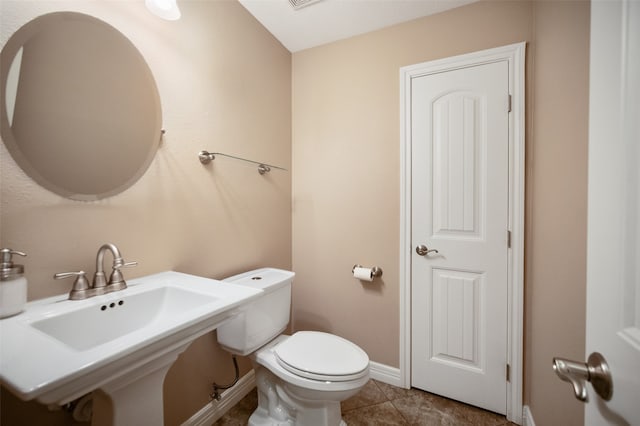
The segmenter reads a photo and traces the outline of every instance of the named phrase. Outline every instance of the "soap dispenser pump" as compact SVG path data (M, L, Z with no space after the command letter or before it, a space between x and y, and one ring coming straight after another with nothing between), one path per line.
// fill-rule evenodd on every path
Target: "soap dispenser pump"
M26 256L25 253L6 248L2 248L0 252L0 318L8 317L19 313L22 311L27 299L27 281L24 275L24 265L13 264L12 255Z

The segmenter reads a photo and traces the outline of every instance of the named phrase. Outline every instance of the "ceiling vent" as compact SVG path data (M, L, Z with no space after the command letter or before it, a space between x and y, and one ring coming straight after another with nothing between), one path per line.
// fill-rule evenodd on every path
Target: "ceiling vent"
M290 3L294 10L298 10L323 0L289 0Z

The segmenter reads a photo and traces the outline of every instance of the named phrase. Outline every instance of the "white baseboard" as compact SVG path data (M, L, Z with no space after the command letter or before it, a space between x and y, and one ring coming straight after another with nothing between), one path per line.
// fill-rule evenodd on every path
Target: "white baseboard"
M399 387L403 387L401 380L399 368L392 367L382 364L376 362L370 361L370 377L375 380L395 386Z
M212 424L225 414L231 408L246 396L256 386L254 370L251 370L240 379L237 384L221 393L221 398L219 402L214 400L207 404L190 418L183 423L182 426L208 426Z
M530 408L526 404L523 408L523 426L535 426L535 424Z

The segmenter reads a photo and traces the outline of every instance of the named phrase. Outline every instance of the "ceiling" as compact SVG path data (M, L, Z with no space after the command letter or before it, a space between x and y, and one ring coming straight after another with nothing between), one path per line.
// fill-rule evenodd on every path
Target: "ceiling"
M291 5L289 0L239 0L242 5L278 39L289 51L294 52L350 37L421 17L434 14L473 2L478 0L321 0L296 10Z

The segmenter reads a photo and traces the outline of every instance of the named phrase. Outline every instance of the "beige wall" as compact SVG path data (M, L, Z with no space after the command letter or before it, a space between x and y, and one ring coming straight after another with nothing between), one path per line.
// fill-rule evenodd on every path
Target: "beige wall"
M525 403L530 406L537 424L582 424L582 405L575 401L567 385L554 377L550 364L553 354L582 358L584 350L586 159L588 42L589 6L586 2L485 1L368 34L293 54L293 266L297 274L293 295L294 329L309 328L333 332L356 342L366 350L373 361L395 367L399 365L399 83L399 67L426 61L527 40L527 176L525 343ZM351 267L356 263L384 268L382 280L364 285L351 277Z
M526 292L525 297L525 362L527 400L539 425L577 425L583 423L583 404L574 398L570 385L559 380L551 370L551 361L555 355L579 360L585 358L586 247L589 35L590 6L588 2L537 1L534 8L534 25L533 77L529 79L532 107L528 116L532 137L528 147Z
M172 270L218 278L260 266L291 268L291 172L276 171L261 177L254 167L229 159L219 158L206 168L198 162L197 152L204 149L238 155L290 168L291 154L291 55L235 1L180 1L183 19L171 23L152 16L142 2L3 1L0 16L1 46L22 24L44 13L63 10L84 12L107 22L125 34L141 51L156 78L162 103L164 124L167 133L149 170L134 186L122 194L97 202L72 202L40 188L17 167L4 145L0 144L1 165L0 245L28 252L24 262L29 283L29 300L69 291L72 282L52 281L54 272L82 269L93 273L97 248L106 241L117 244L126 260L137 260L140 266L124 271L126 277L136 277L165 270ZM226 383L233 379L232 359L218 347L213 334L198 339L175 363L165 381L165 418L168 425L180 424L209 402L210 382ZM67 424L69 419L60 413L49 414L44 406L20 403L3 389L0 424ZM246 359L242 364L243 373L249 369ZM96 167L108 167L97 160Z

